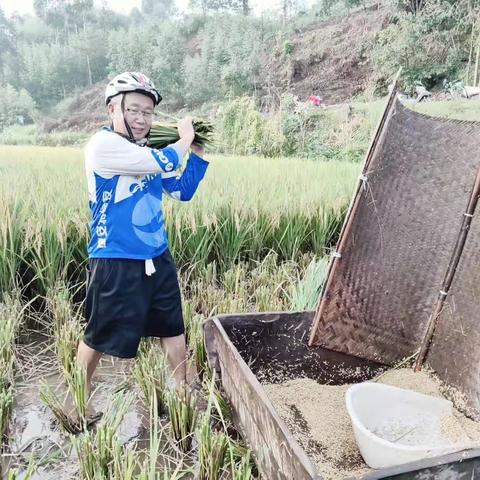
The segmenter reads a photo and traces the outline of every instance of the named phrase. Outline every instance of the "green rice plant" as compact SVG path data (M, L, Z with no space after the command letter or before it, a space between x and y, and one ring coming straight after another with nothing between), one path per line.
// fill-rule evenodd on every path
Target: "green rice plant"
M318 302L319 295L325 279L328 267L328 258L324 257L318 259L314 258L307 267L301 279L293 287L291 295L291 309L294 311L314 310Z
M63 325L72 319L73 315L71 292L65 284L61 282L56 282L54 286L47 291L46 299L47 301L47 311L53 320L52 333L55 334L60 331Z
M311 253L322 255L331 247L336 237L358 173L358 165L336 161L324 162L293 159L248 157L214 157L222 161L213 161L195 200L187 205L167 200L163 205L170 246L181 271L192 267L199 272L215 261L218 276L235 266L240 261L259 261L273 249L279 256L279 262L298 258L298 254ZM31 298L39 294L43 296L60 281L68 287L84 283L89 218L85 192L82 152L76 149L5 146L0 155L0 168L5 179L0 188L0 289L8 292L12 283L19 283ZM244 307L239 296L230 306L225 301L225 307ZM72 160L66 165L64 159L67 155Z
M72 399L80 430L85 431L87 428L87 410L89 395L87 383L87 374L86 369L75 361L74 360L68 369L64 371L64 376L67 384L68 396Z
M138 478L135 474L138 462L138 455L135 449L126 449L121 447L120 442L115 442L113 449L113 465L110 480L135 480Z
M18 290L14 290L9 294L4 294L2 303L0 303L0 450L3 450L3 441L8 429L11 414L13 410L14 395L12 383L13 385L15 358L15 343L22 323L25 306L24 308L20 301L20 294Z
M77 436L71 436L72 445L76 452L78 459L82 479L87 480L107 480L105 472L99 468L99 467L95 450L95 436L90 430Z
M21 268L21 258L23 254L23 237L21 225L17 220L19 217L19 209L17 205L11 205L7 203L0 197L0 288L0 292L8 292L17 287L21 282L20 276Z
M72 292L64 283L59 282L47 292L47 309L53 321L51 329L54 340L54 346L56 355L60 365L64 371L70 374L72 366L75 365L76 351L83 331L80 321L80 316L73 306Z
M163 352L152 342L142 342L133 372L133 374L142 392L145 404L149 405L154 392L157 400L158 413L160 414L164 411L165 405L165 397L169 373L167 361Z
M70 416L66 409L64 404L50 385L43 383L40 388L40 400L46 407L50 409L62 428L67 432L71 434L75 434L81 431L79 422Z
M202 389L208 401L207 411L211 414L212 420L222 423L226 425L230 424L232 417L231 407L225 399L218 387L214 371L209 368L209 375L205 375L202 384Z
M86 378L86 369L74 361L68 369L63 371L67 387L67 398L72 400L73 410L69 412L69 408L60 399L57 394L49 384L42 384L40 390L40 399L45 406L50 409L59 423L68 433L75 434L79 432L87 430L87 418L88 392Z
M208 412L201 417L199 428L196 430L196 436L198 443L198 471L197 476L198 480L219 480L222 474L228 445L227 436L222 432L213 431L210 422L210 416Z
M250 450L247 450L246 454L241 457L239 461L235 462L230 471L232 480L250 480L253 478L254 464L252 459Z
M119 429L121 423L131 407L136 397L135 392L122 390L115 393L110 401L107 409L104 414L98 428L104 425L115 431Z
M27 470L20 473L17 469L8 469L8 480L16 480L21 478L23 480L31 480L34 476L37 465L33 454L31 454L27 468Z
M55 337L55 350L59 363L62 368L68 375L72 375L72 368L76 363L76 351L82 335L82 327L77 319L70 319L61 325Z
M123 468L122 472L133 472L135 461L133 456L128 457L123 463L119 463L119 452L120 446L117 432L122 421L128 411L131 407L135 397L133 392L122 392L115 393L108 407L94 434L92 431L87 431L78 436L71 435L72 444L76 450L83 478L86 480L111 480L116 469ZM118 477L124 479L124 477Z
M207 357L203 329L203 318L197 314L191 321L189 339L188 338L189 349L192 353L198 375L202 377L208 367L207 362Z
M224 455L223 470L229 472L231 478L235 478L239 480L248 479L252 478L252 472L255 467L250 455L250 451L241 443L231 438L229 434L231 411L227 403L216 386L216 380L213 371L208 381L204 380L203 386L208 395L208 402L204 416L203 421L208 420L210 426L210 419L214 420L216 416L218 424L222 427L227 444L225 450ZM206 445L213 445L213 433L209 433L204 425L205 430L203 434L206 440ZM199 438L199 456L201 447L200 445L201 441Z
M14 395L12 386L0 388L0 444L3 444L3 439L7 432L9 424L10 416L12 412L13 408Z
M148 454L143 463L142 468L137 480L157 480L157 460L160 454L160 449L161 441L159 433L158 408L158 402L155 389L153 392L151 398L150 396L149 409L149 433L149 449Z
M162 447L163 429L159 428L161 425L159 421L157 400L155 391L150 399L149 408L150 415L149 418L150 426L149 447L139 473L135 480L179 480L185 477L192 478L188 475L191 469L189 468L184 468L183 460L169 457L166 453L167 443L164 442ZM160 470L159 459L168 466L163 465ZM173 463L175 467L169 467Z
M189 387L183 386L180 390L173 389L168 392L166 396L167 404L171 425L171 434L173 439L182 452L186 452L190 451L192 445L193 435L196 427L198 412L196 401Z

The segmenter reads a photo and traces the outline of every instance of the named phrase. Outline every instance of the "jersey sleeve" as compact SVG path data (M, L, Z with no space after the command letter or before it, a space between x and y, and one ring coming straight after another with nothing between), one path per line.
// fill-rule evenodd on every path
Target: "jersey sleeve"
M101 176L128 175L142 175L164 173L172 172L178 168L181 162L179 152L173 147L167 147L163 149L154 149L147 147L142 147L134 144L114 133L109 131L102 131L94 135L85 148L85 154L87 165L96 173Z
M162 187L164 192L171 197L180 201L188 201L192 198L205 174L208 167L209 163L197 155L192 152L189 157L187 164L183 172L179 177L175 172L162 174Z

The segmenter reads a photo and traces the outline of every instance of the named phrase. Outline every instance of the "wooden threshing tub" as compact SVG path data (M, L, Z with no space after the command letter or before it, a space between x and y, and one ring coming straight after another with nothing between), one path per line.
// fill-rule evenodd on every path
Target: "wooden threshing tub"
M359 366L370 366L372 372L381 365L352 356L319 348L309 349L306 344L314 312L294 313L259 313L239 315L221 315L207 321L205 325L205 333L209 362L214 367L233 410L235 424L246 440L254 453L256 461L263 478L270 480L302 480L321 479L314 466L276 411L254 373L259 367L290 371L293 376L301 373L322 383L323 376L328 370L324 362L330 365ZM367 479L464 480L480 479L480 449L451 454L387 469L378 470L357 478ZM319 417L323 413L319 404ZM345 378L349 384L352 379Z

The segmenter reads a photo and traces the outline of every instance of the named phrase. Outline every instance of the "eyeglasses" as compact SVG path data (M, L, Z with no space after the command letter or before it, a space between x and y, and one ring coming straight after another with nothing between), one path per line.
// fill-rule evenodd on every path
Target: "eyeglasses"
M150 112L139 110L135 108L125 108L125 112L126 110L131 116L135 118L138 118L142 115L145 120L150 120L153 118L154 112Z

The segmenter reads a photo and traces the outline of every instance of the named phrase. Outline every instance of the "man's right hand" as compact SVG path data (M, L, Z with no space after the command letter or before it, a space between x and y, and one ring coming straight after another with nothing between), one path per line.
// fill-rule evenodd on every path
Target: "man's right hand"
M187 116L177 122L177 127L180 139L190 140L190 143L193 142L194 136L195 135L191 116Z

